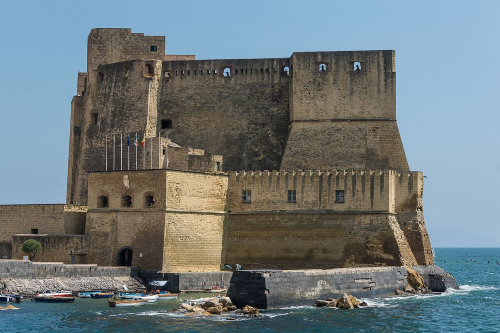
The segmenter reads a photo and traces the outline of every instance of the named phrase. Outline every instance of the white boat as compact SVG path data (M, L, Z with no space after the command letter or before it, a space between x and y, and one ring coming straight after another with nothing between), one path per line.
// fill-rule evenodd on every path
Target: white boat
M170 300L177 299L178 295L179 294L173 294L169 292L159 292L161 293L157 294L159 300Z
M145 300L151 303L152 302L154 302L159 298L158 295L148 295L142 294L124 293L120 293L119 296L123 299L141 300Z
M70 297L72 296L72 292L70 291L66 291L52 292L48 290L44 293L39 293L35 296L40 296L45 297L43 296L61 297Z
M93 294L97 294L102 292L100 291L94 291L90 292L79 292L78 295L80 298L91 298L92 293Z
M206 291L214 293L218 293L225 292L227 288L223 287L221 287L215 286L217 287L213 287L210 289L205 289Z
M133 300L129 299L119 300L111 300L111 298L108 302L109 306L112 307L123 307L138 306L143 305L148 303L148 301L146 300Z

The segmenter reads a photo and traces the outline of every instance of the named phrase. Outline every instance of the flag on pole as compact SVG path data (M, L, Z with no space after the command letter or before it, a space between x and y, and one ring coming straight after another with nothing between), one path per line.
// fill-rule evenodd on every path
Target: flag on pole
M138 145L138 143L137 132L135 135L135 141L134 144L136 148Z
M128 134L127 136L127 147L131 146L130 145L130 138Z
M145 132L142 140L142 145L144 148L145 145Z

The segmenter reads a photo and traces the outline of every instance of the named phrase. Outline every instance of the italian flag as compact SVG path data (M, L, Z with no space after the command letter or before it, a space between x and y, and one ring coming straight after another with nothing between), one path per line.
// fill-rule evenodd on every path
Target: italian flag
M145 144L145 133L142 140L142 145L144 148Z

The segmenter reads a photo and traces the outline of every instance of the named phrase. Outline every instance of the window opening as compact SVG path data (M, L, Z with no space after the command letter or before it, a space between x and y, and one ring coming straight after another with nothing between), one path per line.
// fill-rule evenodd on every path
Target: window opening
M319 65L319 71L321 72L325 72L327 71L327 67L326 64L323 63Z
M150 64L146 64L145 67L146 71L145 69L145 74L149 76L153 76L154 74L154 70L152 65Z
M155 45L151 46L150 47L150 51L154 51L153 52L157 51L157 46Z
M286 67L283 67L283 75L288 76L290 75L290 70L288 66L284 66Z
M171 76L171 72L169 71L165 71L164 75L165 73L164 77L165 75L165 78L170 78Z
M161 128L164 129L168 129L172 128L172 120L168 119L165 119L161 120Z
M223 72L223 76L226 77L230 77L231 75L231 69L229 67L225 67L227 68L224 68Z
M99 196L97 202L97 207L100 208L108 208L109 206L108 197L106 196Z
M207 75L210 75L211 73L211 71L209 70L207 70Z
M99 72L97 75L97 82L99 83L103 83L104 78L104 74L103 72Z
M145 207L154 207L154 197L151 195L147 195L145 198Z
M204 70L200 70L200 74L203 75L204 74Z
M335 202L340 203L344 203L345 201L344 194L344 190L336 190L335 193Z
M247 203L251 202L251 191L249 190L243 190L242 193L242 202L246 202Z
M92 116L92 123L93 125L97 125L98 121L98 115L97 113L93 113Z
M31 234L38 234L38 232L39 234L38 229L31 229Z
M353 70L356 71L361 71L362 67L361 68L361 63L359 62L354 62L353 66Z
M288 190L288 194L287 199L288 202L296 202L296 190Z
M122 207L132 207L132 197L128 195L126 195L122 197Z
M190 75L190 70L188 70L187 73L187 75Z
M217 70L216 69L213 71L215 75L216 73L217 75Z
M221 163L220 162L216 162L216 171L220 171Z
M128 77L129 76L129 72L130 70L129 66L125 66L125 77Z

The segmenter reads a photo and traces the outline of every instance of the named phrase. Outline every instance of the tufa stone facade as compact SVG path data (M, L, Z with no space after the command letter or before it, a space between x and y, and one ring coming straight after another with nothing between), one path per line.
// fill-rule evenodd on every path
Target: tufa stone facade
M395 52L391 50L343 52L297 52L287 58L200 60L188 55L165 55L165 37L137 35L128 29L92 29L88 39L87 73L78 73L76 96L72 99L66 207L80 209L79 218L70 217L61 206L54 217L58 226L50 230L51 213L42 211L37 218L44 221L43 233L68 235L48 235L47 258L68 262L70 254L60 254L79 244L78 262L108 266L136 266L142 269L167 273L220 270L226 264L251 269L291 269L433 265L432 251L423 216L423 176L421 172L410 171L396 121L396 87ZM3 205L0 209L4 252L15 233L28 233L32 222L23 222L12 228L15 219L29 214L29 206L19 207L17 216L2 213L12 208ZM24 235L14 237L13 257L21 256L17 248ZM66 247L52 245L49 240L70 244Z

